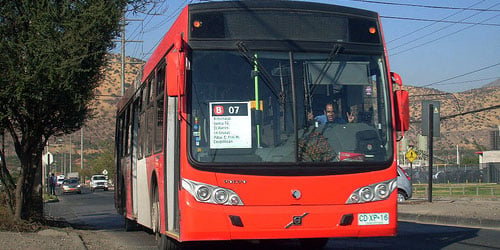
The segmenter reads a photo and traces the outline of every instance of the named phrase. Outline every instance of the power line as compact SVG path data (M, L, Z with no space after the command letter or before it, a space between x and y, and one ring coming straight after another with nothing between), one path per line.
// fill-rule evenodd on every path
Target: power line
M500 65L500 63L498 63L488 66L475 70L459 75L445 79L428 84L419 87L425 87L448 81L454 79L465 76L471 74L487 69L495 67L499 65Z
M407 17L387 16L381 16L381 18L394 19L402 20L417 21L433 22L438 23L443 23L462 24L472 24L476 25L493 26L500 26L500 24L488 23L467 22L459 21L451 21L445 20L439 19L441 20L434 19L414 18Z
M421 47L434 42L458 33L476 26L477 25L472 25L468 27L466 27L464 28L451 33L446 34L437 38L421 44L407 49L402 51L391 54L391 56L397 55L414 49L417 48ZM484 22L500 16L500 14L483 21Z
M463 81L458 82L444 83L434 84L437 85L449 85L465 83L473 82L484 81L488 80L499 79L500 77L500 76L497 77L485 78L473 80Z
M471 28L479 24L474 24L470 26L469 26L457 31L450 33L444 35L435 39L416 46L412 47L408 49L404 50L391 54L391 56L403 53L408 51L431 43L441 39L460 32ZM420 37L412 40L411 42L408 42L390 49L392 49L393 50L400 47L413 43L424 38L426 38L430 35L435 34L435 33L448 28L456 24L450 24L446 26L439 29L426 34L426 35ZM474 16L481 14L482 13L476 13L474 14L469 16L458 21L463 21L468 19ZM479 23L483 23L497 17L498 16L500 16L500 14L482 21L482 22ZM500 3L496 3L488 8L492 8L495 6L500 5Z
M451 85L465 83L476 82L489 80L493 80L500 79L500 76L496 76L498 77L494 77L478 79L464 81L454 82L447 83L433 84L436 85ZM445 95L450 93L445 93L443 94L431 94L415 95L412 96L423 96L440 95ZM417 87L426 87L424 86L414 86Z
M427 25L412 31L398 37L386 43L387 44L399 40L408 36L409 35L415 34L417 32L425 29L437 23L438 22L434 22L432 23ZM465 10L459 10L439 20L445 20L458 14L464 11ZM482 0L478 2L471 5L467 7L468 9L473 7L485 1L486 0Z
M492 9L486 9L466 8L460 7L440 6L430 5L412 4L402 3L386 2L367 0L352 0L350 1L360 2L389 5L398 6L416 7L425 8L439 9L456 10L470 10L475 11L496 12L500 12L500 10Z
M426 94L414 95L410 95L411 98L416 97L421 97L436 96L452 95L454 94L451 93L437 93L433 94Z
M491 110L500 108L500 104L498 105L496 105L488 107L475 110L467 111L460 113L450 115L441 117L440 119L443 120L450 119L459 116L474 113Z
M498 105L496 105L479 109L467 111L459 113L449 115L440 117L440 119L441 121L453 118L464 115L481 112L485 111L492 110L500 108L500 104ZM412 120L414 121L410 121L410 123L420 123L423 121L421 120Z
M148 33L157 29L169 22L171 20L177 17L182 10L186 5L187 4L189 4L193 2L192 0L187 3L187 0L185 0L182 4L178 6L175 10L162 21L154 26L150 29L144 32L147 33ZM156 48L163 38L165 36L161 36L158 40L151 48L148 52L144 53L147 54L151 54L155 48Z

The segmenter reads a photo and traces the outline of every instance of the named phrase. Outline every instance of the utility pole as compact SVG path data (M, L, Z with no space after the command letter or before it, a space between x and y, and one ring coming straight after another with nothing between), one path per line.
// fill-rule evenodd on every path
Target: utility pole
M130 21L143 21L143 19L126 19L125 16L125 10L122 11L121 26L121 39L119 40L113 40L116 42L120 42L121 44L121 77L120 75L121 83L121 96L123 96L125 91L125 65L128 64L142 64L142 62L137 63L131 62L126 62L125 57L126 57L125 48L127 42L143 42L143 40L126 40L125 27L127 23L125 22Z
M72 136L70 133L69 138L69 143L70 147L69 152L69 172L72 172Z
M428 122L429 120L428 129L429 133L428 138L428 148L429 160L429 164L428 179L429 177L428 186L428 202L432 202L432 189L433 165L433 138L434 134L433 130L434 128L433 123L434 123L433 119L434 115L433 109L434 111L434 106L431 102L431 104L429 104Z
M125 74L125 41L126 43L125 36L125 27L126 23L125 14L125 10L123 10L122 13L121 35L121 96L124 96L124 92Z
M84 163L83 158L84 142L84 128L82 125L81 130L81 155L80 153L81 157L81 169L83 169L83 165Z

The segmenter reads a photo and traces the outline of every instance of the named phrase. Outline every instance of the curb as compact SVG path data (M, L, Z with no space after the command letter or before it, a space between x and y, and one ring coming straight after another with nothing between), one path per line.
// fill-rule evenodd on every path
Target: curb
M405 213L398 213L398 220L407 221L412 221L428 223L441 224L454 225L463 226L484 227L489 228L500 229L500 220L485 219L477 218L470 218L462 217L462 218L454 216L436 215L419 214Z
M86 250L88 249L85 244L81 236L75 232L71 232L70 235L70 236L75 244L77 244L80 246L77 248L81 249L85 249Z
M72 242L71 247L71 249L80 249L87 250L88 248L86 247L84 242L81 236L76 232L74 228L68 226L67 230L54 229L52 228L42 230L36 233L36 234L41 236L44 237L53 237L61 239L67 238L68 242Z

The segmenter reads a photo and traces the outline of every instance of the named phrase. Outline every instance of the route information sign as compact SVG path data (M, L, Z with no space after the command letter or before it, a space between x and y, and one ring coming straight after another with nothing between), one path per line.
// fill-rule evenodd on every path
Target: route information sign
M252 137L250 107L249 102L212 102L210 105L210 148L213 149L247 148L252 148Z

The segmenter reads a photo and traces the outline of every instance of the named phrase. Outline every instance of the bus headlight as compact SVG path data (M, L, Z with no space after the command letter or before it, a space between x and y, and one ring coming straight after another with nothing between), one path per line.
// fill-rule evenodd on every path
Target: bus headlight
M226 205L244 205L242 201L238 195L233 191L229 189L223 188L216 186L198 182L186 179L182 179L182 187L190 194L199 202Z
M222 204L226 202L228 200L228 196L226 191L222 189L219 189L215 191L215 200L218 204Z
M197 198L202 201L205 201L209 199L211 195L211 193L208 187L204 186L200 186L197 190L196 195Z
M376 185L375 188L375 194L381 198L383 199L387 198L387 197L389 193L389 189L387 184L383 183Z
M234 195L230 197L230 204L233 205L238 205L241 201L237 195Z
M387 199L393 191L397 189L396 178L390 180L365 186L357 189L351 194L345 204L350 204L370 202L376 201L383 200Z
M371 201L373 199L374 193L371 187L365 187L360 190L360 194L362 201Z

